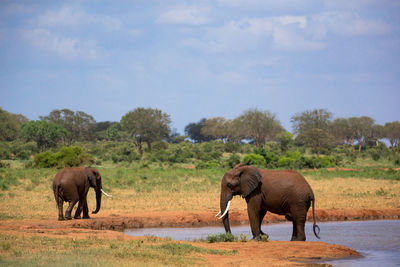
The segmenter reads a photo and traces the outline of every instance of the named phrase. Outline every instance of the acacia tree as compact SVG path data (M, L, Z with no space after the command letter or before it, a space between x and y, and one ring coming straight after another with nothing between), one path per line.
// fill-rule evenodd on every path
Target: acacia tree
M67 130L61 126L51 122L41 121L30 121L22 124L21 130L23 137L28 141L36 141L39 151L44 151L45 149L57 146L57 143L68 134Z
M80 111L75 112L68 109L64 109L60 110L55 109L47 116L41 116L40 119L46 121L55 123L65 128L69 133L65 139L67 144L70 144L74 141L88 141L93 139L96 122L92 116Z
M315 109L310 111L308 110L294 116L293 116L291 120L295 134L297 135L296 140L305 145L314 149L318 156L320 155L320 152L323 146L330 144L332 142L332 138L328 131L330 120L332 114L324 109Z
M349 118L349 124L351 135L352 144L353 148L353 153L354 151L354 140L356 140L359 146L359 152L361 152L361 149L363 145L365 145L368 140L368 138L373 130L374 122L375 121L371 118L366 116L361 116L363 117L353 117Z
M262 146L268 140L272 140L277 134L283 130L283 128L280 123L273 114L268 111L261 111L257 109L251 109L244 111L242 115L234 119L232 124L238 136L251 139L254 141L255 146Z
M122 129L126 131L133 137L134 137L138 145L140 154L143 154L142 146L142 142L146 142L148 146L149 152L151 152L151 144L156 141L159 141L163 139L168 137L170 132L170 125L171 121L169 115L157 109L147 108L136 108L136 109L124 115L121 120L121 125Z
M390 141L391 147L394 147L399 146L400 142L400 122L398 121L393 121L395 122L386 123L383 127L383 129L384 137Z
M211 136L202 134L202 132L201 131L204 126L206 119L204 118L197 123L190 123L186 126L184 130L186 135L188 135L190 139L194 140L196 142L204 142L209 141L213 139Z
M201 134L205 135L206 136L210 136L215 139L227 139L229 136L229 125L230 121L222 117L213 117L215 118L210 118L205 120L201 129Z

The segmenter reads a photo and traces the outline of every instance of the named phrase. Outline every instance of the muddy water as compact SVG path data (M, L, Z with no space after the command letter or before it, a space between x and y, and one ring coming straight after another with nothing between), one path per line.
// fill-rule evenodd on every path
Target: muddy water
M350 259L330 261L328 263L335 266L377 266L381 267L386 266L400 266L400 220L379 220L377 221L330 222L319 223L321 230L321 241L328 243L343 245L358 251L365 257L354 259ZM182 240L205 239L208 235L224 233L224 229L222 225L218 227L184 228L147 228L127 230L124 232L129 235L140 236L152 235L160 237L169 237L176 240ZM280 224L270 224L262 226L262 230L269 235L271 240L290 240L292 229L291 223L282 223ZM239 226L231 228L233 235L247 234L248 238L252 237L249 226ZM306 224L306 233L308 241L318 241L312 231L312 223Z

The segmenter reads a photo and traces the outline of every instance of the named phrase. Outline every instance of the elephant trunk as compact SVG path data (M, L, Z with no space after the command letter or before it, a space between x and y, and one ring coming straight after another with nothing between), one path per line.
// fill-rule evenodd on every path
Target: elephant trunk
M230 202L233 196L231 195L233 194L226 194L223 192L221 192L220 203L220 207L222 215L220 218L222 218L225 230L227 233L231 233L229 221L229 208Z
M101 181L100 180L97 184L96 188L95 186L96 198L96 210L91 213L94 214L98 213L101 207L102 189Z

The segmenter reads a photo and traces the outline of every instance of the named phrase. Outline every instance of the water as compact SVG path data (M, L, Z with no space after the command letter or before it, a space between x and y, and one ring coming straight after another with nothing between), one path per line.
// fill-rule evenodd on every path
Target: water
M377 266L381 267L386 266L400 266L400 221L396 220L379 220L375 221L330 222L318 223L321 229L321 240L317 240L312 231L312 223L306 224L306 231L307 241L322 241L328 243L342 245L356 250L361 253L364 257L329 261L328 263L335 266L349 266L354 267ZM211 234L219 234L225 232L222 225L218 227L184 228L146 228L127 230L124 232L129 235L138 236L154 235L160 237L169 237L176 240L189 240L205 238ZM277 224L262 225L262 230L269 235L271 240L290 240L292 231L292 223L281 223ZM252 237L251 231L249 226L236 226L231 228L233 235L247 234L248 238Z

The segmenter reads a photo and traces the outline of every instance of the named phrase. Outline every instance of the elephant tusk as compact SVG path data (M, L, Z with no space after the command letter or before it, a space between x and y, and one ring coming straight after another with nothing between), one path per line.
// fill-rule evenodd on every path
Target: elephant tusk
M214 216L217 217L220 213L221 215L221 211L220 211Z
M102 193L106 196L111 198L113 196L108 194L102 189L100 189Z
M229 209L231 201L229 201L227 205L226 209L223 214L218 218L221 219L227 214L227 213Z

